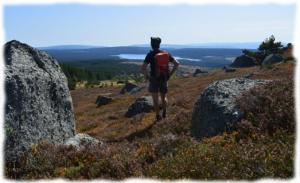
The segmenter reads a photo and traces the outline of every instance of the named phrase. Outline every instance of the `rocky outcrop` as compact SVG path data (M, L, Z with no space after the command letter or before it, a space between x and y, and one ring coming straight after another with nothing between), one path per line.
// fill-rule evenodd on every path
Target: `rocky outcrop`
M233 67L248 67L255 66L255 59L251 57L246 55L244 55L237 57L234 61L230 66Z
M5 157L7 161L16 161L20 155L34 144L46 140L52 143L61 143L75 134L75 124L73 111L72 100L68 87L67 80L57 61L46 53L38 50L20 42L16 41L12 41L5 44L5 64L6 62L5 79L6 102L5 111Z
M132 91L133 89L138 88L138 86L132 83L128 83L130 82L126 83L124 87L121 89L120 94L124 94Z
M96 103L97 107L101 107L99 106L110 104L108 103L112 102L113 99L111 97L105 96L98 96L95 103Z
M72 146L79 150L81 149L79 148L84 148L86 146L103 146L104 144L103 142L90 136L87 134L80 133L78 134L77 134L73 137L69 138L64 144L68 146Z
M134 102L134 103L129 106L128 110L125 115L127 117L131 117L137 114L145 112L149 112L153 110L153 101L151 96L143 96L139 98Z
M281 55L275 54L271 54L269 55L263 60L262 65L268 65L282 62L283 61L283 57Z
M262 80L254 80L243 78L235 78L233 79L229 79L217 81L209 85L204 91L199 98L195 104L192 117L192 127L191 131L194 136L199 138L213 136L223 132L231 129L232 125L239 121L242 116L242 114L236 105L235 101L237 97L241 95L242 92L246 91L255 86L262 85L268 81Z

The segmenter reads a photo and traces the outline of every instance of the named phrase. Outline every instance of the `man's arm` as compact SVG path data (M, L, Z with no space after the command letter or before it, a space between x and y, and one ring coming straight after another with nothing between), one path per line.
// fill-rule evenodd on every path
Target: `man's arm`
M147 70L148 63L147 62L143 62L143 64L141 68L141 71L144 75L146 79L147 81L149 77Z
M174 73L178 68L179 64L179 63L176 59L173 59L172 62L174 66L173 67L170 73L170 78Z

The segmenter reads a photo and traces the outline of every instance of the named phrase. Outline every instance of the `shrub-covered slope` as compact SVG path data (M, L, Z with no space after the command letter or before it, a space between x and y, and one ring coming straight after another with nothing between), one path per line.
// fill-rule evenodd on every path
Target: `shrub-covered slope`
M168 118L154 124L154 113L147 113L134 118L126 118L124 115L128 107L136 98L147 94L146 90L130 95L118 95L121 88L116 86L103 88L96 88L80 89L72 91L75 111L77 132L83 132L105 141L105 147L89 146L78 151L71 147L55 146L46 142L32 147L20 165L7 164L5 172L6 177L28 179L48 178L89 179L97 178L118 179L133 177L165 179L199 179L203 180L224 179L289 178L294 176L294 161L295 129L294 106L293 63L284 63L270 68L264 68L254 67L237 69L236 72L226 73L221 70L214 71L205 76L200 77L174 78L170 81L169 103ZM254 88L241 96L237 101L245 116L234 131L229 132L212 137L199 140L194 139L190 134L191 122L191 116L194 104L200 93L213 81L246 75L250 73L254 76L250 79L270 79L274 81L264 87ZM116 98L113 102L107 105L96 108L95 100L99 94L109 94Z

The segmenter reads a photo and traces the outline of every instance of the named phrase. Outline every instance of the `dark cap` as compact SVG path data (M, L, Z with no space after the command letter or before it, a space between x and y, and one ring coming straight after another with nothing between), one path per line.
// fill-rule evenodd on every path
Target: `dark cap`
M160 44L161 42L161 38L157 37L151 37L151 43Z
M156 37L151 37L151 45L153 49L158 49L160 47L161 39L162 38Z

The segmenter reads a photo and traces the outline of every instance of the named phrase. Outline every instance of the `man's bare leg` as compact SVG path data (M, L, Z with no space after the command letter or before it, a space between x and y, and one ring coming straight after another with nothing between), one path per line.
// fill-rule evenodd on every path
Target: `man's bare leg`
M156 115L157 120L159 120L160 119L159 110L160 112L159 107L159 102L158 93L152 93L153 102L154 106L154 108Z
M162 104L163 113L162 116L164 119L166 117L167 103L167 97L165 93L160 93Z

